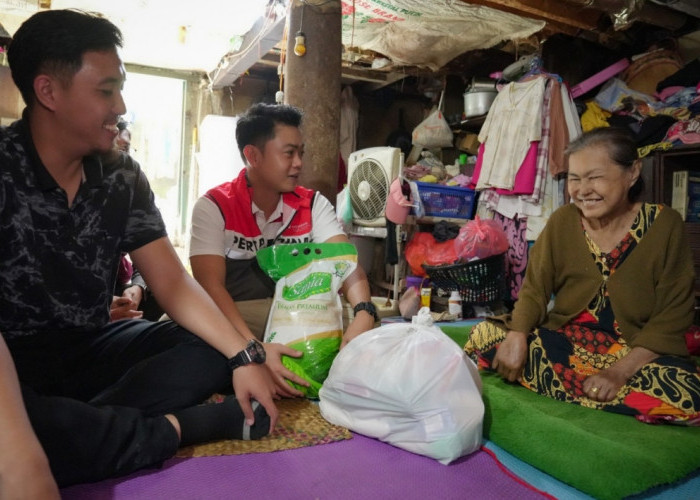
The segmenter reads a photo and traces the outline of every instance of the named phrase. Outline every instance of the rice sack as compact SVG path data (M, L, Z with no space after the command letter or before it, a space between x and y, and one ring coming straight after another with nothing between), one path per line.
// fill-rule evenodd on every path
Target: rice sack
M344 281L357 267L357 252L355 246L349 243L302 243L279 245L265 248L256 253L260 268L276 281L275 293L264 336L265 342L276 342L284 344L303 353L301 358L281 357L284 366L310 383L310 387L304 387L289 381L290 385L303 392L307 398L318 399L318 392L326 378L335 357L339 351L343 332L341 299L338 293Z

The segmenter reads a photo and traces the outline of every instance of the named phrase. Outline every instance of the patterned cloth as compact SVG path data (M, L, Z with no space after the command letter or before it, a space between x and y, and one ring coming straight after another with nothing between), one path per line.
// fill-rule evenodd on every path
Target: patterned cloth
M660 209L659 205L645 204L626 237L609 253L603 253L587 235L587 241L596 265L605 278L598 292L586 309L566 325L555 331L538 327L528 337L528 360L524 369L521 384L528 389L555 399L593 408L636 416L638 420L649 423L666 422L689 425L700 425L700 369L691 359L672 356L662 356L643 366L621 389L612 401L603 403L588 398L581 389L585 378L608 368L631 351L621 334L607 294L607 279L634 249L653 222ZM475 360L481 369L490 369L498 347L508 331L493 323L485 321L475 326L464 349Z

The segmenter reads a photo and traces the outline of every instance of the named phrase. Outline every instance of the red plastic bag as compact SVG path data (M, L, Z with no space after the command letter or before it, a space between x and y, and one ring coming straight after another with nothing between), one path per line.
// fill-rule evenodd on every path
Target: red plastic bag
M468 222L461 228L459 234L453 241L457 258L462 261L467 261L486 258L490 256L500 254L508 250L509 244L506 233L496 221L491 219L481 220L477 215L475 219Z
M406 246L405 254L406 260L409 265L412 274L416 276L425 277L426 273L421 264L433 266L456 263L457 257L455 250L454 240L450 240L443 242L437 242L432 234L428 232L417 232L411 239Z

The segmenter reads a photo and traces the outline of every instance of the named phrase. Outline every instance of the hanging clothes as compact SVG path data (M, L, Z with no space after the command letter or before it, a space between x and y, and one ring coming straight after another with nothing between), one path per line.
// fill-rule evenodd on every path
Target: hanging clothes
M512 189L517 171L525 158L532 142L540 140L542 119L541 111L546 79L541 77L525 82L511 82L498 93L489 111L479 134L479 141L485 144L482 169L476 189L495 188Z
M549 172L553 177L560 175L566 172L565 157L564 151L569 142L569 134L563 107L563 100L561 90L561 84L556 80L550 80L551 93L551 97L548 114L550 119L549 130L550 135L548 148Z

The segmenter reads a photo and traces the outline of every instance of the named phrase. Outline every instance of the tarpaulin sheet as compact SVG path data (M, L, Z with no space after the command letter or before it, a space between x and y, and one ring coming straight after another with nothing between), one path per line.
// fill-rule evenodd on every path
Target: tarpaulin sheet
M524 39L542 29L545 25L544 21L530 19L486 7L468 4L457 0L342 0L342 42L345 47L354 47L379 53L390 59L394 65L412 65L437 70L455 57L467 51L490 48L503 41Z

